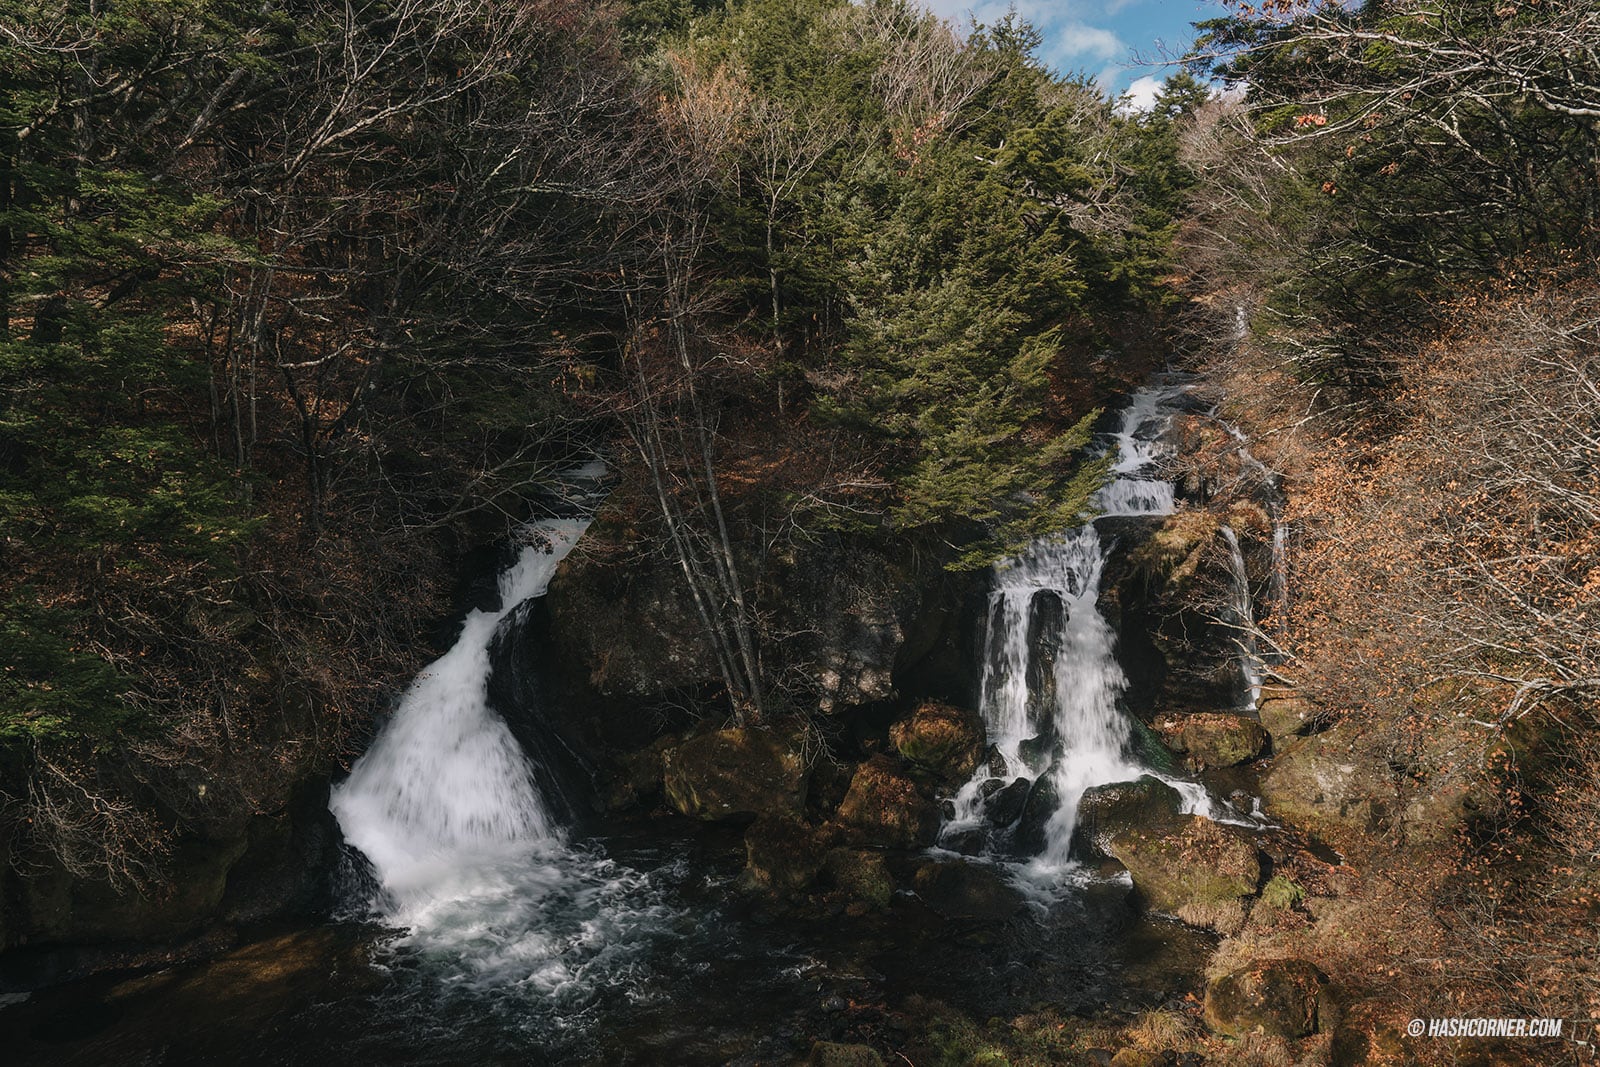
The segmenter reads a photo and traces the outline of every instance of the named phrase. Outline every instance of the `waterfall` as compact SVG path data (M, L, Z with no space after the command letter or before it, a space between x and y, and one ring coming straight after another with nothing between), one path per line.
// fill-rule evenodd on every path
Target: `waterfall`
M1079 801L1087 788L1149 774L1130 754L1131 724L1117 703L1128 682L1115 656L1115 634L1098 607L1100 577L1110 549L1093 521L1072 530L1038 539L1017 557L1000 562L993 570L984 644L985 662L980 685L980 705L996 755L953 798L955 813L944 828L942 839L953 842L979 831L1019 780L1032 778L1053 792L1057 804L1044 830L1045 848L1037 863L1041 869L1056 870L1067 864ZM1096 494L1094 504L1107 516L1163 517L1174 509L1174 487L1150 469L1164 456L1164 437L1180 387L1143 389L1128 403L1110 440L1112 481ZM1190 782L1167 780L1183 795L1186 811L1208 814L1211 804L1202 787Z
M498 576L499 607L468 612L455 645L416 677L372 745L333 792L329 803L348 844L365 856L372 868L365 899L350 903L400 932L383 947L429 976L440 996L479 992L512 999L517 1017L563 1025L600 996L624 995L645 977L651 945L675 939L682 912L665 904L666 884L687 876L681 861L643 873L619 864L593 844L571 841L556 817L560 798L545 792L558 777L533 763L493 705L491 679L498 644L519 641L530 612L518 609L544 594L556 569L584 532L605 466L597 462L567 471L540 499L554 513L572 516L528 524L515 560Z
M513 564L499 574L500 609L469 612L456 645L417 676L375 742L355 764L348 779L334 789L330 804L347 842L365 854L388 898L390 916L402 922L461 887L463 867L498 855L544 850L561 842L561 833L535 783L534 770L509 728L489 704L490 647L497 629L520 604L545 592L553 573L589 524L587 519L547 520L524 528L525 543Z
M1234 629L1234 638L1239 650L1239 660L1243 689L1246 695L1245 710L1254 712L1259 704L1261 693L1261 663L1255 635L1254 608L1245 561L1235 531L1225 523L1218 531L1229 549L1229 564L1232 577L1226 623Z

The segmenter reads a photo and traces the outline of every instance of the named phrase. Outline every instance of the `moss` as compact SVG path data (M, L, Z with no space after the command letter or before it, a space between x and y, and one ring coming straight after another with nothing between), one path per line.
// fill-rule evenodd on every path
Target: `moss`
M1305 890L1290 879L1282 875L1275 875L1263 886L1260 896L1261 904L1269 907L1286 910L1300 903L1305 897Z

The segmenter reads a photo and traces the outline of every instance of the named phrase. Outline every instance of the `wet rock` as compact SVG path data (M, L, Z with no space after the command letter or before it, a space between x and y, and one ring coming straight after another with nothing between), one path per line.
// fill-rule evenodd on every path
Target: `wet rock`
M1260 723L1241 715L1222 712L1206 712L1189 715L1163 724L1162 734L1166 742L1173 750L1186 755L1190 765L1197 769L1230 767L1256 759L1268 750L1271 740L1269 733Z
M1261 866L1254 844L1241 830L1194 815L1179 816L1166 826L1154 829L1127 829L1111 835L1106 851L1129 870L1137 894L1156 910L1175 914L1186 906L1221 904L1254 894L1261 877Z
M1097 856L1109 856L1110 839L1117 833L1132 830L1159 832L1171 827L1180 814L1182 799L1177 790L1153 776L1145 775L1135 780L1092 787L1085 791L1079 804L1074 846Z
M1374 754L1359 749L1354 727L1343 723L1323 733L1299 739L1278 755L1268 773L1261 778L1259 790L1266 811L1333 843L1375 831L1395 815L1398 793L1385 764Z
M1022 903L1016 892L992 867L957 861L929 863L919 868L913 877L913 886L919 897L935 911L947 919L1001 920L1013 914Z
M877 909L887 908L891 901L894 887L892 878L882 855L874 851L838 848L831 851L826 855L823 866L824 876L832 885L856 901Z
M1204 1021L1215 1032L1233 1038L1255 1033L1293 1040L1318 1032L1331 1032L1337 1024L1337 1008L1326 977L1310 962L1297 959L1280 959L1255 962L1212 981L1205 992Z
M783 815L762 815L745 832L746 862L743 879L747 886L786 896L801 893L814 882L825 864L826 848L815 830L800 819Z
M666 750L663 757L663 790L668 803L683 815L704 820L745 820L761 814L799 813L804 804L808 777L804 759L769 732L750 728L733 728L701 735Z
M839 820L867 843L900 848L917 848L932 844L936 837L939 825L938 807L919 792L914 782L898 770L891 760L875 758L859 766L837 813Z
M960 830L945 832L939 839L940 847L965 855L975 856L983 853L988 843L988 832L981 828L968 828Z
M1030 783L1014 834L1015 845L1024 853L1035 853L1043 850L1046 844L1048 823L1060 805L1059 795L1053 776L1047 773Z
M1028 720L1040 733L1038 740L1048 747L1055 737L1055 716L1057 705L1055 665L1062 647L1068 612L1060 595L1052 590L1041 590L1034 594L1029 603L1026 640L1030 651L1026 667L1027 705Z
M1030 795L1032 784L1028 779L1019 777L1008 784L1001 784L986 797L984 809L985 818L997 828L1008 828L1020 818Z
M1009 777L1009 769L1006 759L996 746L990 745L985 755L985 767L990 778L999 779L1005 779Z
M1053 731L1020 741L1018 748L1019 756L1029 768L1045 768L1057 753Z
M947 784L959 783L970 777L978 765L984 744L984 730L982 720L976 713L939 702L925 702L916 708L911 716L896 723L890 728L890 740L900 755L918 769Z
M811 1053L806 1062L807 1067L883 1067L884 1062L881 1056L869 1046L857 1044L847 1044L819 1041L813 1045Z

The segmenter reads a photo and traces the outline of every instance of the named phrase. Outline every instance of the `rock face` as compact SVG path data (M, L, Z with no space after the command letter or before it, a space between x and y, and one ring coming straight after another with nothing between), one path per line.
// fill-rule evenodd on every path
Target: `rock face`
M918 572L863 544L833 535L783 554L762 554L760 567L748 559L742 565L750 590L761 589L765 653L774 674L808 678L811 692L790 695L813 700L815 709L828 714L895 698L900 674L922 663L934 689L961 692L974 687L960 656L930 654L954 640L961 601L974 579L950 575L934 564ZM649 699L721 685L716 659L680 572L668 562L650 559L573 559L562 565L545 599L551 616L551 633L560 647L559 670L580 676L590 692L604 698ZM604 530L590 533L603 541Z
M925 702L918 706L911 716L896 723L890 729L890 740L901 756L914 766L944 784L958 784L970 777L976 768L984 751L985 740L982 720L976 713L938 702Z
M1124 830L1111 835L1105 850L1130 870L1136 892L1154 909L1175 914L1186 907L1217 905L1236 901L1256 892L1262 870L1254 843L1238 829L1196 816L1178 816L1165 827Z
M1260 961L1213 980L1207 988L1204 1003L1204 1019L1213 1032L1238 1038L1254 1032L1292 1040L1318 1032L1331 1032L1337 1024L1337 1008L1326 978L1311 962L1295 959Z
M1266 811L1332 841L1374 831L1394 816L1398 799L1396 787L1370 755L1355 751L1356 734L1353 727L1343 724L1325 732L1297 740L1276 757L1269 772L1260 781L1260 792Z
M701 735L666 750L662 755L663 791L668 803L681 814L704 820L746 820L762 814L795 814L804 807L808 774L803 758L770 732L749 728L733 728Z
M783 815L762 815L745 832L746 855L745 881L748 886L781 895L790 895L802 892L814 882L823 867L827 852L816 832L800 819Z
M1180 816L1181 797L1176 790L1153 776L1145 775L1134 781L1108 784L1087 789L1080 800L1074 845L1092 855L1110 856L1111 840L1116 834L1137 831L1160 833L1173 826Z
M861 765L852 779L849 789L837 812L838 819L866 843L899 848L917 848L932 844L937 834L940 819L937 806L919 792L914 782L887 759L876 758Z
M1223 712L1206 712L1188 715L1162 724L1161 734L1167 745L1175 751L1185 755L1189 764L1196 769L1231 767L1261 757L1270 747L1271 737L1261 723L1241 715Z

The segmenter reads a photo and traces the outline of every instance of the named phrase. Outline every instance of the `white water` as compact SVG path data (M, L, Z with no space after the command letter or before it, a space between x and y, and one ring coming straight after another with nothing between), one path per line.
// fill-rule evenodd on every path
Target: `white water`
M1235 642L1239 651L1239 665L1246 698L1245 711L1255 712L1259 705L1262 685L1262 667L1255 635L1254 608L1245 561L1235 531L1225 524L1220 527L1220 533L1228 548L1230 571L1233 580L1230 593L1227 624L1233 628Z
M369 750L356 762L348 779L333 790L330 805L347 842L368 858L379 889L365 906L403 933L390 946L422 960L444 989L485 990L518 998L522 1011L558 1026L599 989L616 987L642 966L647 946L678 918L654 880L683 874L669 866L647 876L567 841L517 739L489 701L492 647L497 629L517 623L517 606L544 594L555 570L588 526L588 518L546 520L526 527L517 559L499 575L500 608L468 613L455 646L418 675ZM559 495L569 501L589 495L603 468L592 466L571 471Z
M1004 758L1009 776L1049 774L1060 802L1046 826L1044 851L1033 864L1034 871L1059 877L1066 868L1080 799L1086 789L1151 773L1130 754L1131 724L1116 703L1129 682L1115 656L1115 635L1098 608L1099 582L1108 551L1093 521L1073 530L1037 540L1019 556L996 565L990 597L980 701L990 741ZM1172 512L1174 487L1151 470L1164 455L1164 437L1180 387L1141 390L1124 411L1111 445L1114 480L1097 494L1094 504L1107 515L1160 517ZM983 766L954 798L955 814L944 829L946 837L982 827L989 770ZM1199 784L1160 776L1181 793L1185 813L1212 814L1211 800ZM1056 601L1065 609L1058 649L1041 638L1037 619L1051 616ZM1024 757L1023 744L1040 736L1056 745L1035 743L1032 761Z
M469 612L456 645L417 676L373 745L356 763L349 778L334 790L330 804L347 841L366 856L391 899L390 918L411 926L437 902L471 892L473 871L487 861L549 849L562 841L524 753L502 718L489 706L490 645L497 626L523 601L543 594L558 564L582 535L587 519L550 520L533 526L516 562L499 576L500 610Z

